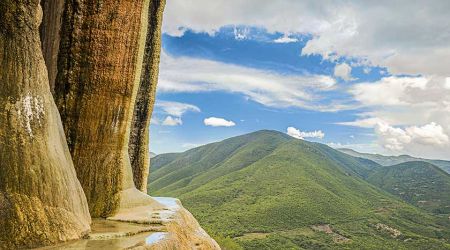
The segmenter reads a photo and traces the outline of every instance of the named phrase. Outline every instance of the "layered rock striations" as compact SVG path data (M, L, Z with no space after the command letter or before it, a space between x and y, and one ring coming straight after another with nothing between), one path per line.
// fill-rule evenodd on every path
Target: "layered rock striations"
M148 23L146 39L144 51L144 57L140 79L140 82L135 104L131 129L129 145L129 152L133 175L134 182L137 188L143 192L147 192L147 182L149 171L150 158L149 143L149 127L155 99L156 87L157 85L161 46L161 29L163 12L165 4L165 0L153 0L149 2L148 19Z
M43 12L43 18L42 22L40 26L40 34L42 51L47 68L50 88L53 94L54 89L55 81L57 73L57 63L60 41L60 30L62 21L62 17L64 9L65 0L41 0L41 4Z
M0 5L0 222L0 249L30 248L70 241L54 248L102 249L220 249L216 242L203 230L193 216L174 198L153 198L145 194L149 165L148 128L154 102L160 51L162 13L165 0L104 1L92 0L41 0L44 16L41 26L42 12L38 0L1 0ZM91 216L96 218L91 225Z
M149 0L122 1L66 0L61 29L61 41L59 49L57 75L55 85L55 97L62 119L65 131L77 174L88 200L90 212L93 217L106 217L119 213L121 209L143 205L161 206L150 197L135 188L128 150L128 144L134 107L140 80L147 29Z
M0 5L0 171L0 249L26 248L56 243L62 241L79 238L89 233L91 221L85 196L76 175L64 134L59 114L51 94L46 69L41 51L38 30L42 15L39 0L1 0Z

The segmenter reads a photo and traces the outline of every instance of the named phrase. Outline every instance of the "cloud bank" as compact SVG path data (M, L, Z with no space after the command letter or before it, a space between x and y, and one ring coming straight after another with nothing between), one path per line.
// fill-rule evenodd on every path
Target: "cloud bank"
M378 1L330 1L264 0L248 0L244 1L236 0L172 0L167 3L164 16L163 31L168 34L175 35L182 35L185 29L189 29L199 32L206 32L212 35L224 26L233 25L245 25L255 27L263 27L269 32L280 32L286 35L298 33L313 35L301 52L304 55L318 54L327 59L333 60L339 57L357 58L361 63L373 65L380 65L388 67L391 72L397 74L406 74L449 75L450 55L450 40L448 11L450 7L450 1L444 0L431 0L426 2L405 0L393 1L384 0Z
M359 114L361 118L354 121L344 122L339 124L368 128L373 128L375 133L378 137L378 142L387 149L399 153L408 153L423 157L432 157L449 159L448 150L450 146L449 138L450 134L450 90L446 88L447 78L439 77L397 77L393 76L383 78L373 83L362 83L354 85L349 91L353 96L363 107L367 107L370 111Z
M311 138L316 138L320 139L324 138L325 134L320 130L313 131L309 132L301 131L299 129L292 127L288 127L286 133L290 136L298 139Z
M297 107L325 111L334 111L351 107L345 104L327 103L321 94L325 91L332 91L335 87L336 81L331 77L323 75L284 75L273 72L224 63L210 60L187 57L173 57L162 51L158 89L161 93L170 92L199 92L222 91L242 94L251 100L262 104L266 106L279 108L292 107Z

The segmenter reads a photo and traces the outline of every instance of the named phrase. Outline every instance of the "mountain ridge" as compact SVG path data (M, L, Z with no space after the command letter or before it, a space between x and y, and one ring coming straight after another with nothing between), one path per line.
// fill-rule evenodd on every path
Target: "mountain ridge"
M231 237L231 241L247 249L300 248L346 248L350 247L376 249L381 244L394 248L408 248L433 244L442 248L450 248L449 243L441 242L439 234L450 236L447 226L439 225L435 217L405 203L393 195L371 184L366 181L373 169L380 168L379 164L365 159L353 157L333 149L323 144L296 139L277 131L263 130L231 138L192 149L182 153L166 155L171 159L164 159L165 154L159 155L152 162L152 170L148 190L153 195L167 195L179 197L210 233L220 237ZM379 228L392 228L402 232L402 240L410 239L407 243L394 239ZM340 236L323 234L314 230L325 227L329 225L334 233ZM341 236L349 240L344 243L335 243L335 238Z
M344 148L339 148L335 150L337 150L352 156L357 157L368 159L378 163L379 165L387 166L399 164L405 162L418 161L422 161L430 163L437 166L445 171L445 172L450 173L450 161L443 160L437 159L430 159L414 157L409 155L404 155L406 154L395 156L388 156L379 154L363 153L357 151L352 149Z
M377 169L368 176L367 180L371 183L397 196L411 204L437 214L450 214L450 198L448 194L450 193L450 175L440 168L430 163L421 161L410 161L391 166L384 166Z

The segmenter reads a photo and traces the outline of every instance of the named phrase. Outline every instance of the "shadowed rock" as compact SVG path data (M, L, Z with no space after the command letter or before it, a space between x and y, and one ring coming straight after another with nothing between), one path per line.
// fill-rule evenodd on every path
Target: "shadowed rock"
M83 191L77 178L66 142L60 118L51 94L46 70L41 50L38 29L42 15L39 0L1 0L0 5L0 198L0 248L8 249L40 246L82 237L90 231L90 217L86 200Z
M64 0L41 0L41 4L43 11L43 19L40 28L40 34L43 54L44 58L47 68L50 87L52 94L54 90L55 81L57 73L57 59L59 50L60 38L60 31L64 6Z
M149 143L149 126L155 100L155 95L158 78L158 72L160 59L161 41L161 28L163 11L165 4L165 0L152 0L149 4L147 34L144 52L144 57L139 88L134 109L130 138L129 145L129 151L130 159L133 171L133 177L136 187L143 192L147 192L147 182L149 171L150 160Z
M61 40L58 58L58 70L55 86L55 98L61 115L78 178L86 194L92 217L108 217L117 213L121 210L144 205L158 207L163 206L135 188L128 150L132 117L140 80L147 29L149 4L149 0L121 1L67 0L65 6L61 31Z

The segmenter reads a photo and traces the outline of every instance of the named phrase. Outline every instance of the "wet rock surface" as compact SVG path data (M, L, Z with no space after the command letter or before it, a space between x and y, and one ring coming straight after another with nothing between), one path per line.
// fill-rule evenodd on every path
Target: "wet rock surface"
M41 249L145 249L220 249L216 242L203 230L193 216L185 209L182 206L178 199L162 197L155 197L155 200L164 205L164 209L153 211L144 206L136 208L125 213L106 219L94 219L91 226L92 231L86 239L69 242L54 246L43 248Z

